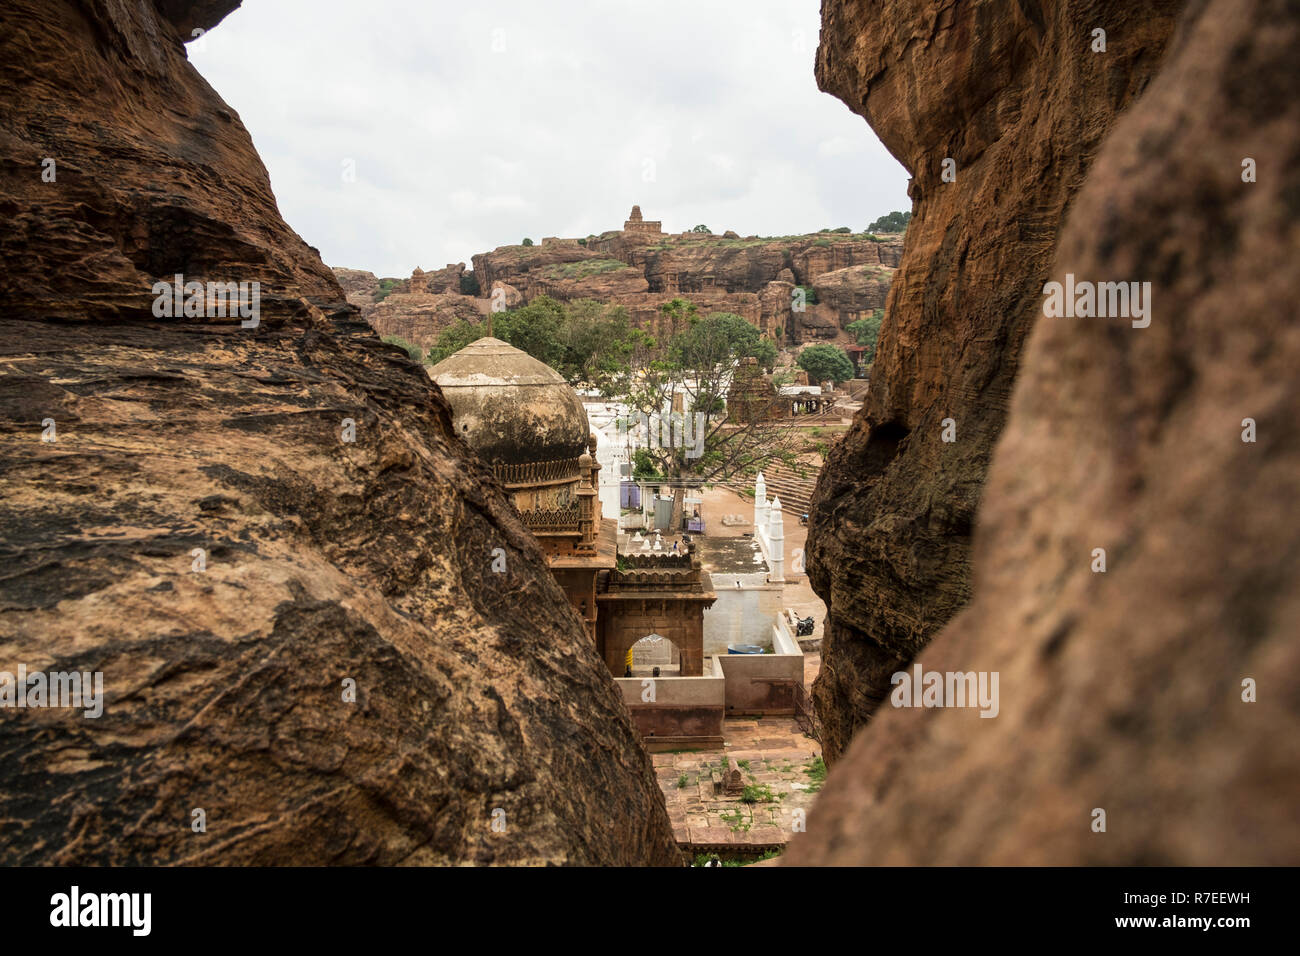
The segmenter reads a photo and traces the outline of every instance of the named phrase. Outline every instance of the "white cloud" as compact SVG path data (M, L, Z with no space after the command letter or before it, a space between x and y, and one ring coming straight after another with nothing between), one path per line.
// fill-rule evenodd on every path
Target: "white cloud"
M892 209L909 209L905 173L861 119L817 88L812 70L820 19L817 0L554 0L478 0L472 5L409 0L247 0L189 54L200 71L243 119L269 171L283 216L330 263L404 277L417 265L434 268L528 236L585 235L619 227L633 202L672 232L700 223L745 234L782 235L844 225L859 228ZM343 182L342 160L355 160L356 182Z

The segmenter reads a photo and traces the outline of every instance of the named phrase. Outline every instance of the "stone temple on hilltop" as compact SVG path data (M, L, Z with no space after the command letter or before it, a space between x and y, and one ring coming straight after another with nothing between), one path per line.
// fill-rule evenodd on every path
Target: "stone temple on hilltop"
M633 205L629 218L624 224L623 231L627 233L661 235L662 231L662 221L644 221L639 205Z

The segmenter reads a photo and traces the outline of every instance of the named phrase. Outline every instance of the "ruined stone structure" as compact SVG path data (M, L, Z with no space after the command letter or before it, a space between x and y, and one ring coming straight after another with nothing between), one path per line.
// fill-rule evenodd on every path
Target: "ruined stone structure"
M788 405L780 396L770 377L765 374L754 357L749 356L741 359L733 372L726 399L728 420L737 423L749 423L773 420L783 417Z

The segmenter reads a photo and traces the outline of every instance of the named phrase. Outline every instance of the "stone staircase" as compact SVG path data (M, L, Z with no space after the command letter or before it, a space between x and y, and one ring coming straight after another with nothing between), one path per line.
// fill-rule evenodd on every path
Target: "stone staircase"
M810 466L804 469L805 477L801 477L788 466L775 461L763 470L769 502L774 496L780 498L787 522L797 522L800 516L808 512L810 500L816 484L816 470ZM736 478L726 483L733 490L746 492L752 501L753 479Z

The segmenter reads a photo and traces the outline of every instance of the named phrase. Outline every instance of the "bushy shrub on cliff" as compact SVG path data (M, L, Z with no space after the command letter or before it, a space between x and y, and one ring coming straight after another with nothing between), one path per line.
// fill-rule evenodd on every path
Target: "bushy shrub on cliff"
M874 351L883 317L883 309L876 309L869 315L846 326L846 330L855 337L856 343L861 346L867 346Z
M690 231L694 233L708 234L712 234L711 229L702 223L693 227Z
M401 281L401 280L393 278L384 278L379 280L379 286L378 291L371 297L375 303L382 302L388 295L392 293Z
M904 232L911 217L910 211L894 211L879 218L866 227L865 231L869 233L881 232L892 233Z
M816 384L829 380L840 383L854 377L854 367L844 350L837 346L829 344L817 344L805 348L798 358L798 366L808 374L811 383Z
M534 245L534 241L530 238L526 237L522 240L522 246L530 247Z

